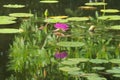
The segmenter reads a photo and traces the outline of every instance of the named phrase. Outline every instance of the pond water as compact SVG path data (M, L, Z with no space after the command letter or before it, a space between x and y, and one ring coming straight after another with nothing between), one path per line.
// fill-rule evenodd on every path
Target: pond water
M48 9L49 15L52 16L63 15L67 15L72 17L73 16L91 16L95 17L95 12L94 10L92 11L81 10L77 7L84 6L85 3L89 2L89 0L59 0L59 3L55 4L48 4L40 3L39 0L0 0L0 16L4 16L3 15L7 16L11 13L18 12L30 12L34 14L36 14L40 17L42 17L46 9ZM6 69L8 58L8 51L14 39L15 34L0 34L0 80L5 80L6 76L9 76L9 72L7 72L7 67ZM98 29L96 32L98 35L101 34L102 32L102 36L106 39L109 37L113 38L113 39L119 43L120 39L120 32L118 31L107 31L103 32L103 34L102 31ZM107 8L110 9L108 8L118 9L120 10L120 7L119 0L106 0L106 3L110 4L105 7ZM26 6L25 8L17 9L5 8L2 6L6 4L22 4ZM18 22L12 25L0 25L0 28L9 27L9 28L13 28L15 25L17 29L20 25L19 19ZM120 20L116 21L114 21L116 25L120 23ZM112 25L115 24L112 21L108 21L108 22L105 23L107 24L112 22L111 26ZM99 6L98 9L100 9L104 6ZM115 13L115 14L120 15L120 12L119 13ZM101 1L103 0L99 0L97 1ZM101 12L100 15L102 14ZM91 0L93 1L95 0ZM115 35L117 36L114 36ZM114 45L114 42L113 43Z

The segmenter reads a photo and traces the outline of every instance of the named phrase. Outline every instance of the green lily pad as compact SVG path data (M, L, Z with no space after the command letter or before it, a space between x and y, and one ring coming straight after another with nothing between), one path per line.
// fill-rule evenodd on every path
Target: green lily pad
M0 16L0 20L2 21L3 20L16 20L18 18L7 16Z
M84 72L78 71L71 71L73 72L68 72L68 74L69 74L76 77L77 76L82 76L80 75L84 74Z
M120 59L113 59L109 60L109 62L116 64L120 64Z
M91 76L86 78L88 79L86 80L107 80L107 79L102 77L96 76Z
M116 13L120 11L116 9L102 9L99 11L107 13Z
M12 24L16 23L16 21L6 20L4 19L0 21L0 25L5 25Z
M114 74L113 77L120 78L120 74Z
M89 77L98 77L100 76L96 73L86 73L81 76L88 78Z
M120 69L120 67L112 67L112 69Z
M3 5L3 7L10 8L21 8L25 7L25 5L15 4L6 4L8 5Z
M47 0L49 1L45 0L41 0L43 1L40 1L40 3L58 3L60 1L54 0Z
M107 3L101 2L91 2L89 3L85 3L85 5L92 6L98 6L103 5L107 5Z
M3 28L1 29L0 30L0 34L11 34L15 33L19 33L22 32L18 29L6 28L5 29Z
M66 65L76 65L80 62L78 61L65 60L66 61L62 61L61 64Z
M16 17L32 17L34 15L30 13L10 13L9 16Z
M90 19L87 17L70 17L66 19L69 21L86 21Z
M55 19L47 18L49 19L45 19L44 22L53 23L57 23L58 22L63 23L67 23L69 21L66 19L54 18Z
M76 61L83 62L88 62L90 60L87 58L68 58L68 60L78 62Z
M101 16L97 18L100 20L120 20L120 16L118 15L110 15L108 16Z
M120 69L109 69L111 70L106 70L107 73L116 74L120 74Z
M69 42L65 41L67 42L58 42L57 44L58 46L67 47L80 47L84 46L84 43L80 42Z
M104 67L92 67L93 70L104 70L106 68Z
M73 67L65 66L64 67L60 67L59 70L66 72L70 72L79 71L81 69L77 67Z
M89 61L89 62L97 64L108 63L108 61L103 59L92 59L90 60Z
M115 25L108 28L110 30L120 30L120 25Z

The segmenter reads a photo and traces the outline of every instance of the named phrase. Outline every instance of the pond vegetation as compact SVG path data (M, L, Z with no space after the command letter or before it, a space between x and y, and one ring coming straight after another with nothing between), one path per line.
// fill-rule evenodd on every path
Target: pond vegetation
M31 11L25 12L19 12L9 13L7 17L4 15L0 16L0 33L2 41L0 44L3 43L0 47L2 56L4 51L5 54L6 52L7 62L2 68L0 64L0 71L6 67L7 71L6 72L7 76L3 77L1 71L0 76L2 80L120 80L120 31L119 33L120 27L120 16L119 14L120 10L116 9L106 9L106 5L110 5L104 1L99 2L96 0L93 2L92 0L84 4L88 6L82 6L75 10L75 12L70 9L64 11L68 14L60 15L53 15L48 8L45 9L41 16L37 13L32 13ZM52 6L51 2L57 4L61 1L57 0L41 0L40 3L46 5L46 3ZM10 4L2 6L5 7L15 8L18 7L27 7L23 5L17 5L17 3L14 5ZM2 49L5 42L10 42L6 44L9 48L3 51ZM90 16L91 14L82 15L84 11L89 12L94 16ZM17 27L7 27L12 25L13 23L17 25ZM6 41L8 37L12 36L10 41ZM80 10L81 14L78 14ZM101 7L98 6L103 6ZM116 14L113 13L118 13Z

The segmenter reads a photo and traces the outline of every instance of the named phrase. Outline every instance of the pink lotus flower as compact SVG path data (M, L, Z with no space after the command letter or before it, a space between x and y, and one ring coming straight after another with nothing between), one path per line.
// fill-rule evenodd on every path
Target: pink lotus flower
M63 31L69 30L68 29L69 26L67 24L63 23L56 23L54 26L54 27Z

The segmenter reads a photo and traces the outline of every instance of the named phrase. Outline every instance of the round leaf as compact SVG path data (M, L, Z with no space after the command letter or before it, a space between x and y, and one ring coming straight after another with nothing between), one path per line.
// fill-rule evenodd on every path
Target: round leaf
M104 70L106 68L104 67L92 67L93 70Z
M116 13L120 11L116 9L102 9L99 11L107 13Z
M4 19L0 21L0 25L5 25L12 24L16 23L16 21L6 20Z
M80 62L78 61L65 60L66 61L62 61L61 64L68 65L76 65Z
M49 1L45 0L41 0L43 1L40 1L40 3L58 3L60 1L54 0L50 0L52 1L48 0Z
M108 30L120 30L120 25L115 25L110 27L109 26Z
M115 73L120 74L120 69L109 69L111 70L106 70L107 73L115 74L117 74Z
M66 19L69 21L86 21L90 19L87 17L71 17Z
M65 19L55 18L52 19L50 18L46 19L45 18L44 22L53 23L58 23L56 22L65 23L69 21Z
M91 63L100 64L104 63L108 63L108 61L103 59L93 59L89 60Z
M7 16L0 16L0 20L2 21L3 20L16 20L18 18Z
M120 64L120 59L113 59L109 60L109 62L116 64Z
M97 18L100 20L120 20L120 16L118 15L110 15L108 16L101 16Z
M25 5L15 4L6 4L8 5L3 5L3 7L10 8L21 8L25 7Z
M88 62L90 60L87 58L68 58L68 60L78 62L76 61L83 62Z
M59 70L66 72L80 71L79 70L81 69L77 67L73 67L65 66L64 67L60 67Z
M88 3L85 3L85 5L91 6L95 5L94 6L106 5L107 5L107 3L101 2L92 2Z
M18 29L6 28L5 29L3 28L1 29L0 30L0 34L9 34L16 33L20 33L21 32L20 29Z
M80 47L84 46L84 43L80 42L58 42L57 44L58 46L67 47Z
M34 15L30 13L10 13L9 16L16 17L32 17Z

